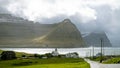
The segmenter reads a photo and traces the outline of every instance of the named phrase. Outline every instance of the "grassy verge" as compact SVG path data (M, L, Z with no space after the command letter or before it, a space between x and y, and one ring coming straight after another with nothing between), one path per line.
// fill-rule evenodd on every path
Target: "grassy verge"
M106 64L120 64L120 56L119 55L117 56L103 56L102 58L103 62L101 63ZM93 61L99 62L101 59L101 57L97 57L93 58L87 57L87 59L89 59Z
M103 62L103 63L108 64L120 64L120 57L115 57L110 59L109 59Z
M95 58L91 57L87 57L87 59L89 59L93 61L100 61L101 59L101 57L93 57ZM111 57L103 56L102 59L103 61L109 59Z
M60 68L90 68L90 65L81 58L73 59L75 58L51 58L49 59L20 59L12 60L0 61L0 68L57 68L55 67Z

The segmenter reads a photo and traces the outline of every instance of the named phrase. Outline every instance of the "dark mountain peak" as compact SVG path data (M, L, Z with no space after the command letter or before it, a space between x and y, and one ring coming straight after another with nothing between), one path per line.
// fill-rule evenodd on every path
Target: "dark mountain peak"
M61 22L66 23L72 23L71 20L67 18L68 19L65 19Z
M64 27L62 26L68 27L68 26L70 27L68 28L73 27L77 28L73 22L72 23L70 19L65 19L59 23L59 27L60 26Z

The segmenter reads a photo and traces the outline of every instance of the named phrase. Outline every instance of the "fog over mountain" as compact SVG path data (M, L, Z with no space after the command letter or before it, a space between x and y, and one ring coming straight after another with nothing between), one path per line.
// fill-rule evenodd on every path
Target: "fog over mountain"
M77 28L79 28L82 34L83 33L92 32L97 30L101 30L105 31L105 32L113 45L114 46L119 46L120 42L120 35L119 37L120 31L120 12L120 1L118 0L0 0L0 13L6 13L11 14L15 16L21 17L25 19L46 24L50 23L50 24L59 22L64 19L67 18L71 19L72 23L73 21L75 25L76 23Z
M104 31L95 31L97 32L86 33L82 35L84 39L85 40L87 45L89 46L100 47L101 45L101 39L103 42L103 46L106 47L111 47L112 46L111 42L110 42L108 37L106 35Z

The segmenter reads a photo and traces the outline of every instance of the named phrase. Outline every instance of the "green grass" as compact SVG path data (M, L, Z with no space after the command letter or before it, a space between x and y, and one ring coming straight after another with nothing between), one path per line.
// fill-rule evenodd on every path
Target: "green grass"
M103 56L102 60L103 58L103 62L101 63L106 64L120 64L120 56L119 55L117 56ZM88 57L87 58L93 61L98 61L96 62L100 61L100 59L102 58L98 57L93 58L95 59Z
M74 59L76 58L56 58L42 59L38 59L34 58L30 59L24 59L18 58L20 59L10 60L0 60L0 68L57 68L55 67L60 68L90 68L90 65L86 62L83 60L85 59L79 58ZM16 56L18 57L22 57L20 56L23 55L23 54L27 56L32 56L32 54L29 54L21 52L16 52ZM0 50L0 52L1 54L3 50Z
M29 56L33 56L33 54L30 54L22 52L14 52L16 53L16 57L21 57L22 55Z
M95 58L91 57L87 57L87 59L89 59L93 61L100 61L101 59L100 55L99 57L93 57ZM103 56L102 59L104 61L105 61L111 58L112 57L107 56Z
M114 57L116 58L112 58L105 61L102 63L109 64L120 64L120 57Z
M0 55L3 51L4 50L0 50Z
M49 64L37 65L26 66L18 67L16 68L57 68L55 67L60 68L91 68L87 65L89 64L83 63L62 63L60 64Z
M90 68L90 65L81 58L73 59L75 58L51 58L49 59L20 59L12 60L0 61L0 68L57 68L55 67L60 68Z

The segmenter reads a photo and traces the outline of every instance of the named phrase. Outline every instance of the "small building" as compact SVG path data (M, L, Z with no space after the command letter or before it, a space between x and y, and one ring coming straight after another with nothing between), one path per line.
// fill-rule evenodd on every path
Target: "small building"
M96 56L97 57L98 57L105 54L100 53L97 53Z
M49 57L43 56L42 59L47 59Z
M57 49L56 47L54 52L53 50L51 54L53 55L51 56L58 56L59 54Z
M68 58L79 58L79 57L78 53L74 52L75 53L68 53L65 55L67 59Z
M14 51L3 51L1 54L1 60L7 60L16 59L16 55Z

